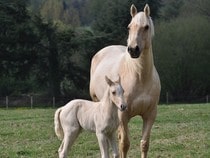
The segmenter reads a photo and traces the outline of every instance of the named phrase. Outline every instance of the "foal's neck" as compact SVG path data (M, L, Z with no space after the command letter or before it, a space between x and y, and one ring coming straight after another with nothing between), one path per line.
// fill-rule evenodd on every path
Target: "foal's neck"
M116 114L118 109L116 105L114 105L114 104L110 98L109 89L110 88L107 88L101 101L101 104L103 105L100 106L104 114L106 113L111 116L111 115L115 114L115 113L116 111Z

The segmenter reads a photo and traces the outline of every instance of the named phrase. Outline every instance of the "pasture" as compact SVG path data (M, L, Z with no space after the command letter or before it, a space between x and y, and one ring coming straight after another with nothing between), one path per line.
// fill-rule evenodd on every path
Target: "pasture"
M158 110L158 115L152 130L149 157L154 158L203 158L210 157L210 104L182 104L178 105L159 105ZM53 120L55 109L29 109L20 108L16 109L0 109L0 158L57 158L57 152L60 142L54 134L54 127ZM70 157L79 158L97 158L100 154L99 148L95 134L86 132L83 132L78 138L73 146L72 150L70 153ZM135 158L140 156L139 148L141 132L139 129L141 129L142 123L141 118L135 117L130 121L129 126L131 138L131 146L128 155L129 158Z

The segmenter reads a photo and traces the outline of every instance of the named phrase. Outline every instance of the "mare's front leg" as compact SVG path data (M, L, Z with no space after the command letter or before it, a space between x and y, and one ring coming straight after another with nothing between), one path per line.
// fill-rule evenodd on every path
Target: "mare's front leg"
M119 144L119 148L120 158L126 158L128 150L129 150L130 144L129 135L128 124L128 120L127 113L125 112L121 113L120 113L119 117L120 123L118 129L118 134Z
M113 153L113 158L119 158L119 154L116 141L115 132L109 137L109 141L111 145Z
M101 158L109 158L109 141L107 137L102 133L100 132L96 132L96 134L98 141L100 149L101 154Z
M140 144L141 154L141 158L147 158L147 154L149 149L149 143L151 130L155 120L157 113L157 107L154 107L156 108L151 111L150 111L144 115L142 116L143 122L142 137L141 143Z

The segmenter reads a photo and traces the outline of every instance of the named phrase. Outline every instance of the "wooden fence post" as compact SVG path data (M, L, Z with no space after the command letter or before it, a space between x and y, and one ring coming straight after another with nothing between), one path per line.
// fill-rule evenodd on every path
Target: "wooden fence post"
M169 95L167 91L166 94L166 104L169 104Z
M55 106L55 97L53 97L53 109Z
M6 109L8 109L9 99L7 95L6 98Z
M33 107L33 96L30 96L31 110Z

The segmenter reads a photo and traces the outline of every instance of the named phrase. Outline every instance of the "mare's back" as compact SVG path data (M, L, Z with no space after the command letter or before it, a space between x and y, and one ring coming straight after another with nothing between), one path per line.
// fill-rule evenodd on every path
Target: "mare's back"
M121 56L125 53L126 49L126 47L125 46L117 45L112 45L114 46L109 46L104 48L95 54L95 55L92 60L91 70L93 74L94 74L97 69L105 69L110 66L112 66L118 63L121 58Z
M119 65L122 58L125 54L126 50L126 47L125 46L117 45L112 45L114 46L109 46L104 48L95 54L95 55L92 60L91 69L90 89L90 93L92 93L92 91L97 94L97 98L100 100L103 96L104 91L105 92L107 85L104 79L106 75L112 78L114 78L118 75ZM97 83L97 85L96 85L92 83ZM92 94L91 95L93 98Z

